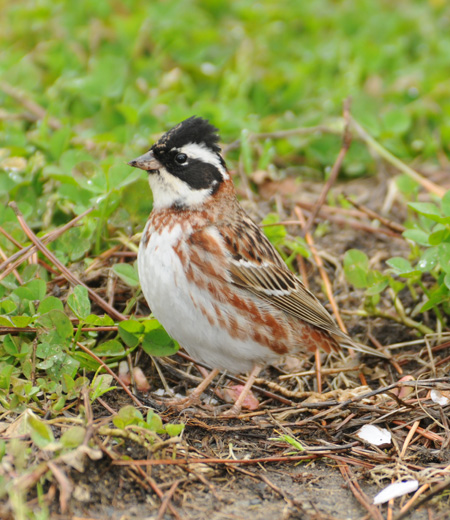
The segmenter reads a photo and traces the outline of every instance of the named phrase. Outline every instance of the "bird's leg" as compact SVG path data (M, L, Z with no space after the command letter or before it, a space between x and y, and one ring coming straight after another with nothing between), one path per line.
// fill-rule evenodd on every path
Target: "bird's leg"
M184 408L189 406L193 404L198 401L202 393L206 390L213 380L220 372L218 369L213 369L204 379L187 397L183 398L176 399L172 399L165 401L166 405L176 408Z
M229 410L222 414L222 416L229 417L236 417L241 413L242 404L247 396L255 380L258 376L263 367L257 364L255 364L252 370L249 375L244 387L238 398L234 404Z

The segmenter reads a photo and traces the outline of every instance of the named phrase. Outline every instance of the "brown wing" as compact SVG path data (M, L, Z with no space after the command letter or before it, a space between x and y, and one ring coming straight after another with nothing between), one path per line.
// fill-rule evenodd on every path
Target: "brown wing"
M238 224L228 224L219 226L219 231L225 242L230 258L228 269L232 277L233 283L270 303L287 314L295 317L315 327L328 333L338 342L362 352L386 358L391 356L354 341L339 329L330 315L319 301L287 267L285 263L267 238L245 213Z
M205 283L204 273L223 282L231 282L274 306L285 313L306 323L327 334L336 342L362 352L386 358L390 356L362 344L355 342L339 329L329 314L313 294L304 287L303 283L290 272L283 260L266 237L247 215L242 211L237 219L222 220L211 226L206 226L192 233L189 239L189 261L186 257L188 276L200 286ZM212 284L207 286L209 291L219 291L219 287Z
M249 291L289 314L298 318L307 323L331 333L339 335L340 331L329 314L317 299L289 269L267 238L261 231L247 216L237 224L219 227L220 233L224 239L228 252L231 257L228 268L235 284Z

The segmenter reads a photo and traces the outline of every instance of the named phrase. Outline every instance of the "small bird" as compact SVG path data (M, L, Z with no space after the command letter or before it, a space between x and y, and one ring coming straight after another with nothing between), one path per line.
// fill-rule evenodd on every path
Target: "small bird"
M214 369L187 399L178 400L179 404L189 404L198 398L221 369L236 373L250 372L244 389L227 415L236 417L240 412L242 403L263 366L273 362L285 355L313 351L318 347L329 353L342 345L385 358L389 356L369 347L355 342L338 328L330 315L318 300L288 268L282 258L259 228L246 213L237 199L235 189L220 149L218 130L205 119L194 116L181 122L166 133L143 155L129 162L130 166L147 170L153 197L153 208L142 235L138 255L138 272L143 293L154 315L172 337L180 343L193 359L208 364Z

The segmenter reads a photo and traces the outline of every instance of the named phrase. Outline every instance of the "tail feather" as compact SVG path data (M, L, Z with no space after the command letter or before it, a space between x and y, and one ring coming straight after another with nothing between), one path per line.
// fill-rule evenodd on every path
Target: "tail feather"
M386 353L353 340L349 337L345 335L345 338L339 338L338 340L341 346L348 349L352 349L359 352L379 357L386 359L391 359L392 357L390 353Z

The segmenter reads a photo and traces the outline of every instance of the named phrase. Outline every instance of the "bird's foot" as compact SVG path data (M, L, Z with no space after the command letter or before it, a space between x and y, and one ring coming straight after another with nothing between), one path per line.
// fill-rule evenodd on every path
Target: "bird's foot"
M200 399L198 395L192 394L183 398L175 398L164 400L163 403L167 407L177 411L181 411L194 405L199 403Z
M241 412L242 407L240 406L236 406L236 402L230 409L224 412L219 415L220 418L238 418Z

